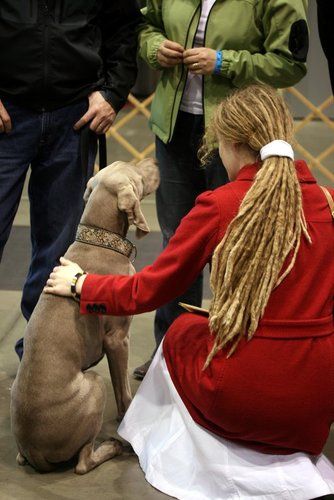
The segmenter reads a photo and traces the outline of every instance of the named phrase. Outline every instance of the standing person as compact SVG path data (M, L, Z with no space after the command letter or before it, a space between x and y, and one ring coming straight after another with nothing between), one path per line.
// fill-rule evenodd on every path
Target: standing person
M83 194L87 178L92 174L96 151L96 134L104 134L112 124L118 112L124 104L136 75L136 28L141 18L135 0L113 1L94 0L90 1L48 0L1 0L0 8L0 258L8 238L19 203L27 171L31 165L29 191L31 226L32 256L29 272L23 289L21 306L24 317L28 320L37 302L49 272L73 240L83 207ZM23 343L21 338L15 347L21 358ZM89 129L81 139L81 131L86 124Z
M320 39L322 47L328 62L331 85L332 89L332 93L334 94L334 35L333 30L334 8L334 3L327 0L317 0L318 26Z
M271 87L255 85L237 91L219 105L206 137L207 151L216 142L231 183L199 196L195 206L183 220L166 248L153 264L132 276L83 275L79 266L66 260L50 275L45 291L71 297L71 284L76 273L81 313L87 314L103 306L109 315L135 314L154 309L183 293L207 263L212 260L211 284L213 296L208 317L190 313L180 315L169 329L155 357L149 372L129 407L118 433L131 443L149 482L172 497L195 500L260 498L266 500L296 499L307 500L334 492L334 468L321 454L334 419L334 385L333 368L334 346L333 290L334 278L334 231L333 216L324 195L304 161L293 161L293 120L282 97Z
M204 128L217 104L235 88L257 81L263 82L276 87L286 87L296 84L306 73L305 63L308 49L308 31L306 21L307 0L275 0L269 1L241 0L189 0L148 0L145 15L145 24L140 33L140 55L148 64L162 72L152 106L151 127L156 136L156 154L159 164L161 180L156 199L157 213L165 247L182 219L193 206L196 198L203 191L217 187L227 181L226 173L214 158L204 172L196 156ZM183 296L157 310L154 323L154 333L157 347L171 323L181 312L178 300L201 306L203 275L199 275ZM143 378L151 361L135 369L135 377Z

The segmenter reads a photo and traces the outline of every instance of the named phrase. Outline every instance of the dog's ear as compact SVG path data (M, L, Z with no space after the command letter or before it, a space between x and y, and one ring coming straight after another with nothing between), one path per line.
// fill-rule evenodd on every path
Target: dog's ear
M139 198L136 194L133 185L129 184L120 188L117 193L118 201L118 206L119 210L123 211L127 214L129 225L134 224L136 227L136 237L140 238L144 236L150 232L148 225L144 216L141 210Z

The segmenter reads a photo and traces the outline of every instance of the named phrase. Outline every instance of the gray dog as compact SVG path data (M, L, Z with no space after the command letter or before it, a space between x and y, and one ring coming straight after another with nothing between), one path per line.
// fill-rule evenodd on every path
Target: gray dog
M27 326L24 338L24 355L11 391L11 414L12 428L19 450L17 461L22 465L27 462L41 472L52 471L57 465L79 455L75 473L83 474L109 459L122 452L122 444L116 440L105 441L94 451L94 442L101 429L106 398L106 391L102 378L94 372L84 370L99 361L106 352L120 420L132 400L128 376L129 317L79 315L79 305L71 298L59 297L43 293ZM149 230L140 208L140 200L158 187L159 181L158 170L154 161L147 158L136 165L130 163L116 162L98 173L88 183L85 195L86 205L78 231L77 240L69 247L65 257L79 264L85 271L100 274L132 274L134 270L130 258L132 248L130 242L125 239L129 224L135 223L138 236L146 234Z

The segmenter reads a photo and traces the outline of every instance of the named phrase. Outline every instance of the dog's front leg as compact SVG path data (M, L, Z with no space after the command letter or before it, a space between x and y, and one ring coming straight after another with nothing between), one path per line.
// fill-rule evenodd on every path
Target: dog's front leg
M129 343L129 329L131 318L125 317L127 318L113 317L112 326L106 333L104 339L104 348L107 356L110 374L114 390L118 414L117 419L120 421L123 417L132 399L128 373Z

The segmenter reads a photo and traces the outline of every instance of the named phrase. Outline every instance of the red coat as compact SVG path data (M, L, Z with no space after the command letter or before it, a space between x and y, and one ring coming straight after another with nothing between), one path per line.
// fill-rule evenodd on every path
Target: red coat
M334 332L333 309L334 285L334 225L326 199L304 162L296 161L296 167L303 194L304 211L312 241L312 246L303 238L294 268L278 288L273 291L255 336L250 342L242 341L234 355L227 360L225 352L220 352L204 372L202 367L214 341L209 332L207 318L192 314L183 314L171 326L165 338L163 348L166 361L173 382L194 420L212 432L267 453L284 454L303 451L313 454L320 453L326 441L330 425L334 419ZM154 263L133 276L106 276L88 275L84 283L81 298L81 313L105 308L107 314L119 315L136 314L154 309L183 293L209 261L215 248L222 238L230 221L237 213L240 203L250 186L257 169L256 164L243 167L234 182L198 197L196 205L183 220L168 246Z

